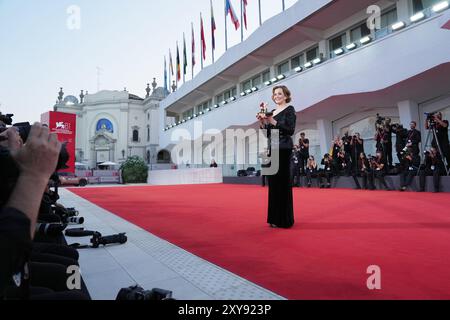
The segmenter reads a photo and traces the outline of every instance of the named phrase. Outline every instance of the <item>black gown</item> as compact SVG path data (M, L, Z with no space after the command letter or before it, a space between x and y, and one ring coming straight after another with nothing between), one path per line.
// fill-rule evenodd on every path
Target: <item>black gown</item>
M269 185L268 223L281 228L291 228L294 224L293 196L290 169L290 161L292 153L293 145L292 137L294 134L296 126L296 113L294 107L290 106L274 117L277 122L276 126L270 125L267 127L269 131L269 139L271 139L271 130L279 130L279 143L270 142L271 148L279 147L279 153L280 157L278 174L268 177Z

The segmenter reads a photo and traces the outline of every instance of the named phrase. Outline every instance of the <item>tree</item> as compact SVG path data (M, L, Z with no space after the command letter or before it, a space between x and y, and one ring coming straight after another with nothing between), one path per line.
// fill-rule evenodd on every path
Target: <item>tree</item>
M142 158L141 160L138 156L134 156L129 158L121 166L122 178L124 183L147 183L148 176L148 172L149 168Z

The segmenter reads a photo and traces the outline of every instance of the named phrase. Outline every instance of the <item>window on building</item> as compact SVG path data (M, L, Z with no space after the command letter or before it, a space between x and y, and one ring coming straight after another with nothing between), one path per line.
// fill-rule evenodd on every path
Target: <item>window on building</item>
M216 97L216 103L218 104L222 102L223 100L224 102L224 96L225 95L221 94L217 96Z
M244 91L248 90L252 88L252 81L250 80L246 81L242 84L242 91Z
M278 66L277 70L278 74L279 75L288 73L290 70L289 61L287 61L279 65Z
M330 48L330 51L333 52L336 50L345 46L347 42L346 43L346 39L347 37L345 33L344 33L330 40L329 44Z
M236 96L237 94L237 88L235 87L231 89L231 96Z
M394 9L381 15L381 28L385 28L390 26L396 22L398 21L397 12L397 11L398 10Z
M371 32L369 28L368 29L367 24L365 21L364 23L357 27L351 30L351 42L356 42L360 40L362 38L371 34Z
M262 80L263 82L270 81L271 77L270 72L270 70L268 70L262 73Z
M306 52L306 61L308 62L313 60L319 57L319 49L320 48L316 47L312 49L311 49Z
M262 81L261 82L262 75L259 75L255 77L252 80L252 87L257 87L261 85Z
M187 111L183 113L183 118L184 120L188 120L188 118L193 116L194 113L194 109L191 109L187 110Z
M147 140L149 143L150 139L150 128L148 125L147 130Z
M136 129L134 129L133 132L132 141L135 142L139 142L139 131Z
M413 7L414 13L416 13L423 10L431 7L441 1L442 0L413 0Z
M294 69L298 67L303 65L304 63L303 55L299 55L297 56L292 58L291 61L291 69Z

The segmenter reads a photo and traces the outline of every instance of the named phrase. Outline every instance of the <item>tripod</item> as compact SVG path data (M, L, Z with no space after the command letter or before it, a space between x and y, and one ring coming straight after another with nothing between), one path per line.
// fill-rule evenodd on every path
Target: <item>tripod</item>
M432 141L436 141L436 144L443 163L445 167L445 171L447 175L448 176L450 172L448 166L447 160L445 156L442 152L442 148L441 147L437 136L435 124L431 124L428 133L424 147L426 149L429 144L430 139L433 137ZM420 168L424 168L426 164L426 158L425 156L423 162L421 165L419 169L419 173L420 172Z

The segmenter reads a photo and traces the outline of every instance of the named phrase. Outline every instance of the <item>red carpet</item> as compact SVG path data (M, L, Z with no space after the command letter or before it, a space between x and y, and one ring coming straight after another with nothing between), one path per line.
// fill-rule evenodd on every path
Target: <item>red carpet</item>
M450 195L389 192L359 192L351 190L338 190L298 189L294 193L296 224L292 230L271 229L266 224L267 190L257 186L211 185L192 186L105 188L70 189L75 193L166 240L186 250L283 296L292 299L450 299ZM367 287L367 268L372 265L380 265L382 274L382 290L370 291Z

